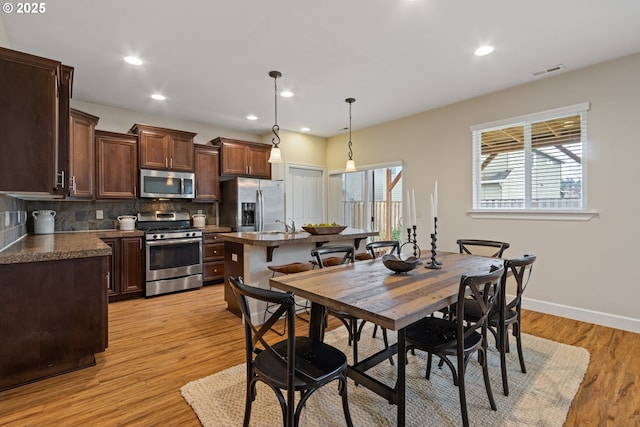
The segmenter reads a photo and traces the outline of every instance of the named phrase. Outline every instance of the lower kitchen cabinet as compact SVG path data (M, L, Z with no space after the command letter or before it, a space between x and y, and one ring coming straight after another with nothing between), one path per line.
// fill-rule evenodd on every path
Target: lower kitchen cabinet
M0 385L0 391L13 387L96 364L95 354L104 351L108 344L108 325L107 302L105 289L108 256L100 256L25 263L5 264L0 265Z
M214 282L218 282L224 280L224 243L217 233L211 232L209 233L203 233L203 282L205 285Z
M145 283L144 256L144 246L142 237L126 237L124 238L102 238L103 242L111 247L112 253L109 265L109 274L110 278L108 288L109 302L126 299L142 297Z

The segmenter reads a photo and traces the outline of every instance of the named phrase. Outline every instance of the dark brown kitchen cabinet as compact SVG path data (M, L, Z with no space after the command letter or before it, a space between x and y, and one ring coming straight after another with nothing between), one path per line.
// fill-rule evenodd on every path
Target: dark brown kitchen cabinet
M81 198L95 198L95 167L96 163L94 134L99 118L75 109L70 109L69 142L69 159L68 192L70 196Z
M96 170L97 191L95 196L99 199L131 199L136 198L138 177L137 144L137 135L125 134L95 130Z
M5 264L0 265L0 300L2 304L0 319L1 350L0 355L0 391L40 379L90 366L96 365L95 354L104 351L108 344L107 295L106 288L108 256L101 256L36 262Z
M108 292L109 302L132 298L142 297L145 282L144 273L144 246L142 237L125 237L123 238L102 238L103 242L112 248L112 253L109 265L109 279Z
M219 168L219 147L198 144L194 144L195 180L195 201L216 201L220 199Z
M205 285L215 281L222 281L224 278L224 243L218 233L206 232L203 235L203 281Z
M193 172L194 168L194 146L193 139L196 134L190 132L161 128L153 126L138 124L134 124L129 132L138 135L139 157L139 167L145 169L155 169Z
M266 179L271 179L271 165L268 161L270 154L271 146L269 145L219 137L211 141L212 144L220 147L220 174L222 177L229 176L239 176Z
M0 130L0 191L54 194L59 191L64 191L67 181L63 176L68 174L65 156L60 144L63 140L66 145L66 134L60 135L69 121L69 98L71 94L72 67L64 67L64 74L60 62L0 47Z

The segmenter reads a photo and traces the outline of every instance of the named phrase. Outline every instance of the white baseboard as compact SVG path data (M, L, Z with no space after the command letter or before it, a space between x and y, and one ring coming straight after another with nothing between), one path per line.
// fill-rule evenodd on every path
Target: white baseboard
M613 328L619 329L636 333L640 333L640 319L616 315L608 313L600 312L533 299L523 298L523 308L554 315Z

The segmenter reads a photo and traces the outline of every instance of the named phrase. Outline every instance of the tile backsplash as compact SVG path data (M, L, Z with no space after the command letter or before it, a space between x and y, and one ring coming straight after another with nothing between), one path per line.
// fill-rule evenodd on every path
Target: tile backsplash
M6 196L0 194L0 250L1 250L13 243L27 233L27 217L26 202Z
M55 231L82 231L118 229L118 216L127 215L134 215L139 212L154 211L178 211L187 210L191 215L200 211L207 216L207 224L217 224L217 214L216 203L198 203L187 201L158 201L151 199L136 199L134 200L100 201L28 201L27 208L29 215L36 210L52 210L56 212L55 221ZM33 218L28 218L27 228L29 232L33 232ZM103 215L99 219L99 213Z
M118 229L117 217L123 215L134 215L139 212L152 211L179 211L186 210L191 214L202 213L206 215L206 224L211 225L218 224L218 207L216 203L199 203L188 201L161 201L150 199L120 200L114 201L71 201L67 200L43 201L22 200L0 194L0 250L4 249L34 229L33 211L40 210L52 210L56 212L55 219L55 232L68 231L84 231ZM101 212L102 218L98 218Z

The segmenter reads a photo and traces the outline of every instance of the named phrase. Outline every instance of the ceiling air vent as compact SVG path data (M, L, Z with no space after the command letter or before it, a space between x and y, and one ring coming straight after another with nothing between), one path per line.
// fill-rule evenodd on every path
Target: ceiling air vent
M532 75L533 77L537 77L559 71L564 69L564 65L560 64L539 71L533 72Z

